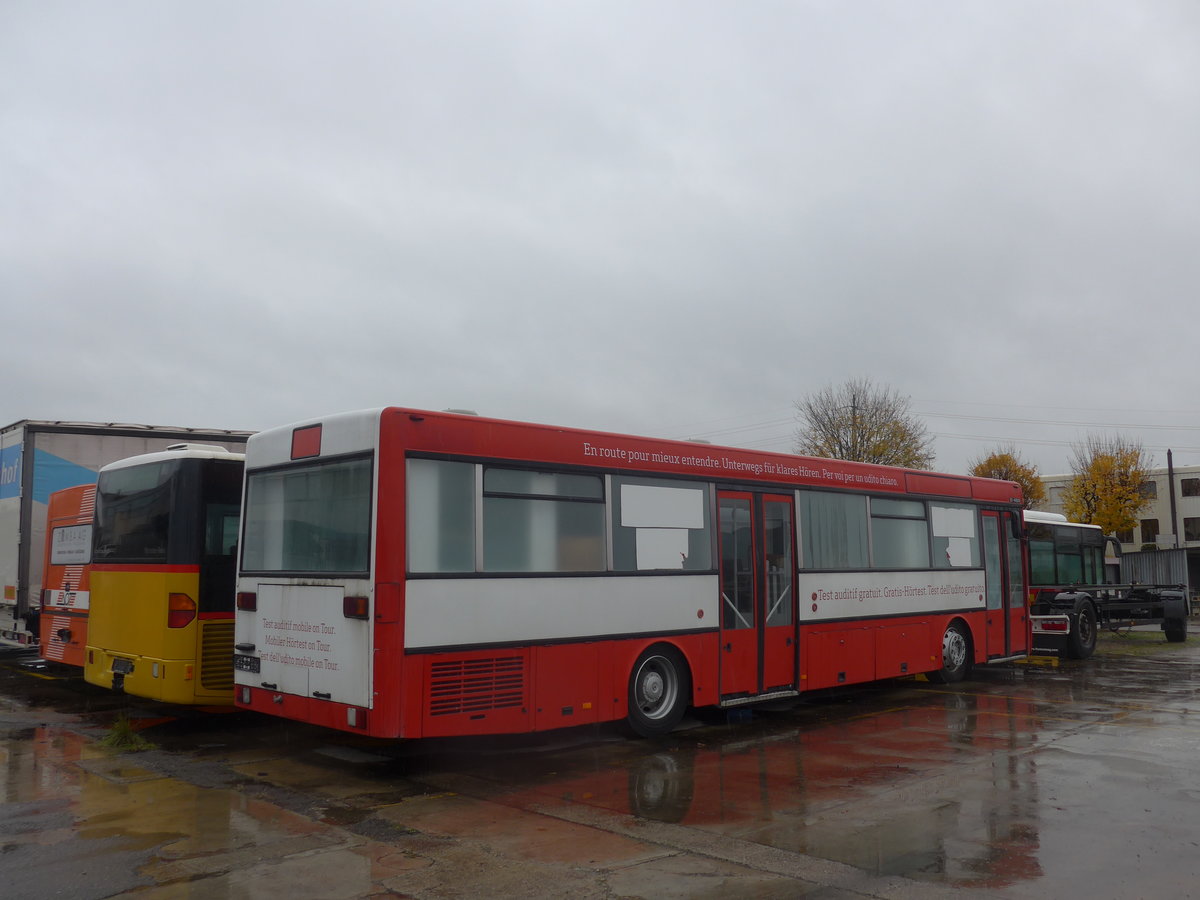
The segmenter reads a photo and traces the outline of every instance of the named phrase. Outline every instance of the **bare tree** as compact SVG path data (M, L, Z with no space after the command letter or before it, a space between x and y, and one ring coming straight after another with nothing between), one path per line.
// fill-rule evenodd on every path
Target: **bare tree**
M850 380L838 387L828 386L795 403L800 425L796 437L795 449L798 454L924 469L931 468L934 458L932 439L925 426L910 411L910 399L892 388L874 385L868 377Z
M1082 523L1099 525L1107 535L1131 529L1137 525L1137 515L1149 501L1142 493L1142 483L1147 479L1152 461L1139 441L1118 436L1091 434L1083 442L1072 447L1071 467L1074 477L1063 496L1064 510L1068 518Z
M1034 509L1045 500L1045 490L1036 465L1028 463L1022 458L1015 446L1011 445L999 447L987 456L982 456L971 461L968 471L970 475L1017 482L1022 488L1024 499L1024 509Z

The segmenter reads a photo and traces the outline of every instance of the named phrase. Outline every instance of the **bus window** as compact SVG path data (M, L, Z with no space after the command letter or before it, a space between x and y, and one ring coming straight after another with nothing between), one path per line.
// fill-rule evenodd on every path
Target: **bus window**
M253 571L338 572L352 573L368 571L372 484L370 458L357 458L307 466L283 472L254 473L247 480L245 546L242 568Z
M870 503L871 514L872 564L874 568L927 568L930 564L930 542L924 503L920 501L873 498Z
M800 494L800 513L804 553L803 566L808 569L855 569L868 567L867 501L865 496L805 491Z
M475 465L468 463L423 459L409 459L407 466L407 520L410 524L406 531L408 571L415 573L473 572L475 568Z
M150 562L167 560L169 546L173 481L179 470L178 461L167 461L115 470L107 474L97 507L98 529L95 556L97 562Z
M606 570L605 510L602 479L598 476L492 468L485 468L483 488L483 570L489 572L568 572L601 571Z
M669 569L705 571L712 569L712 534L709 525L709 492L702 486L669 481L614 476L612 482L614 571L639 571Z
M964 505L942 505L930 503L931 530L933 537L933 565L937 568L968 567L979 567L980 561L977 528L977 514L975 508Z
M1078 584L1084 582L1083 571L1083 559L1078 531L1074 529L1054 527L1055 560L1058 576L1058 582L1062 584Z
M1038 523L1029 523L1027 527L1031 583L1037 585L1051 585L1056 584L1054 535L1049 525Z

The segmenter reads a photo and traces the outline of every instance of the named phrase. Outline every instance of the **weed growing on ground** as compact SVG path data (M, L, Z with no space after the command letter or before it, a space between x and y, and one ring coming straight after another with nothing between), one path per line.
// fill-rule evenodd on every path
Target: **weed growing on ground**
M140 735L134 727L127 714L122 714L113 724L106 735L100 743L109 749L127 752L136 752L154 749L155 745Z

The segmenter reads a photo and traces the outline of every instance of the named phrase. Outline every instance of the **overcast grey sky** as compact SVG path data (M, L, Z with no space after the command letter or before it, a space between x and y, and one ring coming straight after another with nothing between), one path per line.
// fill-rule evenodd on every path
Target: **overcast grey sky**
M1047 474L1067 471L1070 443L1106 426L1143 441L1158 463L1200 464L1196 289L1200 281L1200 8L1193 0L942 0L938 2L348 2L71 2L4 0L0 5L0 426L24 417L259 429L330 412L380 405L472 408L486 415L789 451L796 398L862 375L907 394L936 437L937 469L961 473L970 458L1009 441Z

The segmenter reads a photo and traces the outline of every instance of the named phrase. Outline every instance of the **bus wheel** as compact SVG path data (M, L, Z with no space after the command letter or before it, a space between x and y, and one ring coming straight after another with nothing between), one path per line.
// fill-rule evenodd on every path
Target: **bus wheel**
M963 625L958 621L950 623L942 638L942 667L928 674L928 678L933 682L945 684L959 682L966 678L971 668L970 639Z
M628 723L634 732L643 737L655 737L664 735L671 731L683 716L690 694L690 681L685 661L676 649L664 645L656 645L643 652L636 662L629 681L628 698Z
M1097 626L1095 610L1090 602L1083 602L1073 619L1073 626L1069 634L1066 649L1066 654L1068 658L1081 660L1090 658L1093 654L1096 646L1097 636Z

